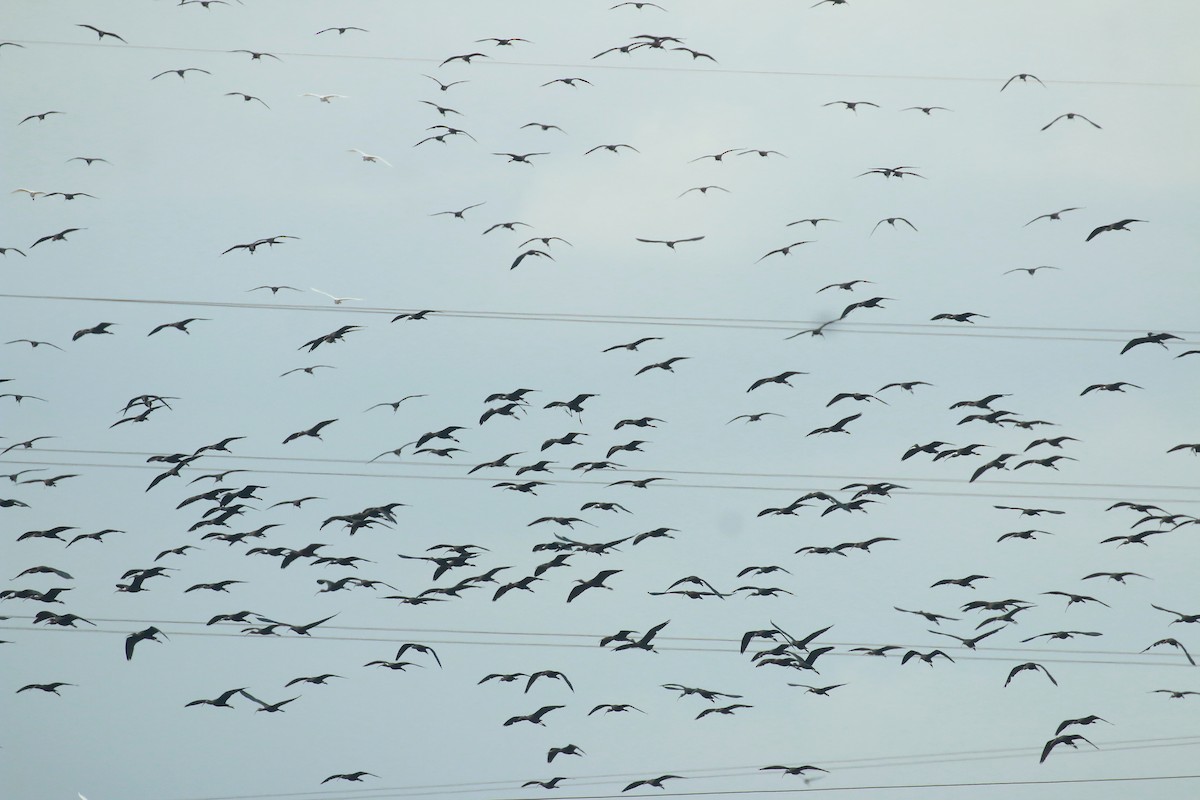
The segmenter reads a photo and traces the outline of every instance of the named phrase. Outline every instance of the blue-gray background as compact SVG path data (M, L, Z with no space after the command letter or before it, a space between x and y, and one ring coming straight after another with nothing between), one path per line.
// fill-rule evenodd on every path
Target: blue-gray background
M56 437L0 456L0 473L42 468L20 480L76 473L55 488L0 480L0 495L30 506L0 509L3 578L46 564L74 576L23 575L5 589L71 587L60 607L11 598L1 604L0 779L14 797L116 800L270 797L613 797L630 781L676 773L666 792L738 793L916 784L1099 781L936 790L981 797L1183 797L1194 781L1148 779L1195 774L1198 696L1174 701L1154 689L1200 690L1199 674L1162 637L1200 650L1193 628L1150 606L1200 613L1193 524L1123 548L1100 540L1127 533L1140 514L1105 508L1122 499L1196 515L1199 460L1170 446L1199 442L1197 395L1197 325L1197 9L1192 3L1059 2L743 3L665 0L666 11L600 2L235 2L225 5L8 0L0 50L0 246L19 248L0 259L0 341L35 338L64 348L0 345L0 390L46 399L0 398L0 447L38 436ZM522 577L552 554L529 551L558 531L588 542L617 539L665 525L679 531L601 556L580 554L533 588L491 602L494 584L422 607L388 601L503 565L502 582ZM266 485L230 532L278 522L265 539L231 547L188 530L209 504L175 505L212 484L188 479L240 468L224 485ZM738 639L773 622L798 636L831 625L819 674L753 665ZM883 479L909 487L862 512L756 517L807 492ZM1011 597L1037 605L972 653L894 606L960 617L941 628L968 637L983 617L960 604ZM989 458L1051 435L1071 435L1058 472L1035 465L967 480ZM298 625L337 613L308 638L243 636L240 625L202 623L244 608ZM514 469L466 470L514 450L513 466L555 460L537 497L490 488ZM302 546L372 559L355 570L243 555L250 546ZM992 405L1056 427L955 425L970 410L947 406L993 393L1011 394ZM488 547L471 566L431 581L432 564L399 559L443 542ZM229 436L246 436L149 491L152 455L191 451ZM727 592L744 584L792 591L778 598L649 596L692 574ZM1077 729L1100 747L1036 759L1061 720L1090 713L1113 722ZM299 697L281 715L183 705L239 686L270 702ZM367 460L447 425L464 425L453 459L412 453ZM600 650L599 636L667 621L655 653ZM347 534L324 519L399 501L396 526ZM752 708L694 719L709 703L660 688L674 682L737 694ZM935 440L988 444L976 458L899 460L909 445ZM490 393L536 388L525 416L478 422ZM718 63L663 48L592 56L641 34L673 35ZM402 673L362 667L410 641L439 653ZM148 393L178 398L143 422L113 426L129 398ZM125 532L72 545L19 535L60 525ZM557 682L476 685L485 674L561 669L576 691ZM159 564L176 569L135 595L113 591L123 571ZM645 452L616 454L620 473L569 470L637 437ZM785 339L873 296L895 298L810 336ZM844 557L794 553L875 536L899 539ZM318 594L316 581L350 574L396 586ZM123 658L124 636L151 624L171 638ZM758 768L807 762L830 771L810 784ZM45 608L95 621L65 630L30 623ZM566 605L568 588L604 568L623 572ZM349 323L363 328L310 354L298 345ZM899 664L907 647L948 652L957 662ZM1146 331L1174 332L1183 342L1118 351ZM567 239L509 269L531 235ZM594 392L580 420L543 405ZM783 156L693 160L732 148L777 149ZM554 703L545 728L502 721ZM929 584L974 573L991 576L973 591ZM1040 662L1060 684L1027 672L1002 685L1013 665ZM412 147L441 122L471 133ZM528 525L543 515L580 516L596 526ZM1103 632L1098 638L1020 640L1061 629ZM1084 242L1092 228L1126 218L1149 220ZM858 411L848 435L805 435ZM281 234L298 237L249 253L227 247ZM787 369L808 372L784 386L745 387ZM1029 519L993 505L1046 507L1067 513ZM881 402L825 404L838 392L878 393ZM588 433L581 446L537 448L572 429ZM767 563L791 572L738 580L742 567ZM1115 569L1146 574L1122 584L1082 576ZM608 702L634 704L646 714L587 714ZM926 179L857 174L907 164ZM222 595L186 587L224 579L245 580ZM546 763L546 749L571 743L587 753ZM346 677L321 686L283 684L325 671ZM320 782L356 769L376 774L358 785ZM558 775L571 778L553 793L519 784ZM1079 395L1088 385L1118 381L1144 388ZM967 310L988 316L972 325L929 319ZM660 417L660 427L612 429L621 418ZM323 440L283 438L328 418ZM704 237L675 251L635 240ZM620 502L631 514L578 510L595 500ZM1072 604L1045 591L1084 593L1109 604ZM1026 527L1050 531L1034 541L995 541ZM845 686L819 698L787 682ZM645 492L609 482L664 476ZM885 660L849 649L902 644ZM193 316L190 335L151 328ZM817 289L854 278L873 281L850 292ZM59 697L19 687L66 680ZM30 199L15 189L95 195ZM675 373L636 370L676 355ZM114 335L70 337L102 320ZM604 348L654 335L637 353ZM495 152L549 154L510 165ZM439 66L447 57L479 51L491 57ZM389 320L420 308L438 311L422 321ZM782 415L748 425L734 416L767 411ZM891 790L886 797L928 797L933 789ZM161 551L186 544L203 548L153 561ZM463 219L429 215L478 203ZM417 393L397 410L364 408ZM912 395L883 384L927 380ZM67 241L29 244L71 226ZM310 288L359 299L335 305ZM273 502L318 495L299 510ZM869 100L856 113L825 103ZM122 35L100 41L83 23ZM787 227L805 216L840 222ZM919 230L880 225L900 215ZM1074 205L1060 220L1028 220ZM788 256L762 254L807 239ZM498 48L488 36L530 39ZM236 48L276 53L256 62ZM363 163L354 147L392 164ZM584 151L621 142L634 151Z

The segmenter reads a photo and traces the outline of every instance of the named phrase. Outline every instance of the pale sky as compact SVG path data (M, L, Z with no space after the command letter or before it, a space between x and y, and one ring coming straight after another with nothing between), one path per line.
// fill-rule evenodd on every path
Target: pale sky
M1191 2L811 2L664 0L665 9L600 2L230 0L229 4L9 0L0 37L0 198L0 446L1 515L0 782L15 797L102 800L247 800L464 796L472 800L844 791L866 797L1177 798L1196 794L1200 696L1200 676L1179 646L1200 655L1197 530L1200 460L1186 445L1200 445L1197 274L1198 9ZM825 651L810 669L758 663L753 654L787 642L741 637L776 627ZM523 590L492 596L552 558L556 533L586 544L623 541L605 554L578 552ZM791 514L759 514L819 491L847 504L859 483L901 486L852 512L815 497ZM182 502L209 489L250 487L225 525L193 528L218 501ZM391 503L396 520L350 533L332 518ZM664 624L648 651L598 646L602 636ZM399 557L449 555L438 545L474 546L475 556L433 581L434 564ZM497 569L458 598L418 605L397 601ZM1088 738L1039 758L1061 722L1093 715L1105 720L1064 730ZM1030 607L1002 625L963 604L1012 600ZM172 465L146 460L195 450L238 436L146 489ZM727 597L657 594L693 576ZM281 556L315 543L318 556L366 558L354 567ZM135 592L116 591L126 571L169 567ZM485 675L547 671L570 679L500 682ZM313 629L258 637L259 617ZM960 458L904 453L932 441L938 451L979 444ZM126 636L153 626L165 634L125 655ZM84 617L75 627L33 622L41 611ZM389 584L317 592L346 576ZM480 420L521 387L526 405ZM578 416L545 405L591 393ZM185 705L237 688L228 708ZM453 425L455 441L434 439L418 454L413 441ZM603 583L566 603L571 588L613 569ZM710 702L664 683L737 695ZM763 767L805 765L826 769L792 777ZM228 544L205 535L256 531L265 535ZM544 480L533 495L493 485ZM1142 544L1102 540L1156 529ZM547 707L542 725L507 720ZM1008 469L971 474L1005 452ZM973 588L933 583L980 574ZM898 608L953 617L936 625ZM320 436L283 440L330 419ZM349 325L342 340L301 347ZM1151 332L1171 339L1121 349ZM640 40L663 44L595 55ZM669 774L663 788L627 785ZM325 686L288 681L331 673ZM205 623L244 610L246 622ZM72 336L107 321L108 334ZM546 755L573 743L584 755Z

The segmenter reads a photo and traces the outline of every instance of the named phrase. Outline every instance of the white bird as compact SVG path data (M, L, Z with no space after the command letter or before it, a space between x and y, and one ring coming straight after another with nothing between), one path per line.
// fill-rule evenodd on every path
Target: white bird
M330 103L333 98L346 98L347 96L336 94L303 93L302 97L307 96L318 98L323 103Z
M46 194L45 192L32 190L25 188L18 188L9 193L24 193L28 195L31 200L36 200L38 196L42 196Z
M363 301L363 298L347 297L338 297L316 288L310 287L311 290L315 292L323 295L331 299L334 304L340 304L346 301Z
M346 152L351 152L359 154L364 162L381 163L390 167L392 166L388 161L379 156L369 154L357 149L351 149Z

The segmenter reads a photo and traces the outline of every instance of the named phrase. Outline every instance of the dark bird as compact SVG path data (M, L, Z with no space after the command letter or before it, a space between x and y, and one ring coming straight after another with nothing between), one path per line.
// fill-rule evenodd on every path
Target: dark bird
M886 223L892 228L896 228L896 222L902 222L909 226L913 231L918 231L912 223L905 218L899 217L890 217L888 218L883 218L874 226L870 235L872 235L879 226Z
M99 29L100 28L87 24L77 24L76 27L84 27L98 34L98 39L102 41L106 37L114 38L124 43L128 44L127 41L117 34Z
M746 391L748 393L762 386L770 383L781 384L791 388L791 384L788 382L791 377L799 375L804 375L809 373L798 371L786 371L777 375L763 378L754 381Z
M1007 274L1015 272L1024 272L1031 276L1034 276L1036 272L1042 269L1048 269L1059 270L1060 268L1052 266L1042 265L1043 266L1027 267L1020 267L1006 270L1004 274Z
M578 77L570 77L564 78L554 79L543 84L541 86L545 87L554 84L563 84L575 88L575 84L578 82L589 85L593 85L592 83L584 78Z
M1151 604L1152 607L1158 610L1175 615L1177 619L1173 620L1168 624L1185 623L1200 623L1200 614L1187 614L1167 609L1163 607Z
M1134 219L1124 219L1113 223L1099 226L1091 231L1084 241L1090 241L1102 233L1113 231L1128 231L1127 225L1134 223L1147 222L1146 220Z
M893 608L898 611L917 615L936 625L940 625L940 620L954 621L958 621L958 618L954 618L934 613L921 610L909 610L893 606Z
M1085 717L1065 720L1059 724L1056 730L1056 735L1062 734L1063 730L1071 726L1080 725L1084 726L1093 724L1096 722L1104 722L1107 724L1112 724L1106 720L1095 715L1089 715Z
M1085 121L1097 129L1101 129L1101 126L1084 116L1074 112L1070 112L1059 115L1049 123L1041 128L1043 132L1062 119L1072 120L1077 118Z
M655 369L659 369L670 372L674 372L673 365L680 361L689 359L690 357L676 356L663 361L647 365L638 370L635 374L636 376Z
M526 788L532 786L539 786L545 789L558 789L560 782L568 779L560 776L545 781L535 780L526 781L522 784L522 788Z
M574 744L569 744L563 747L550 747L547 754L547 763L551 763L557 755L585 755L584 751Z
M542 250L534 249L528 249L519 254L510 265L510 270L516 268L526 257L543 257L555 260L550 253Z
M807 771L816 771L828 773L829 771L812 765L786 766L782 765L773 765L761 768L760 771L764 771L779 770L781 775L802 775Z
M662 337L643 337L632 342L615 345L606 348L601 352L608 352L620 349L635 351L643 344L650 341L662 340Z
M940 650L936 649L928 653L921 653L915 650L910 650L902 657L901 664L907 663L911 658L916 658L926 663L931 666L933 665L933 659L938 656L945 658L953 663L955 660Z
M1040 215L1032 219L1024 225L1027 226L1041 219L1057 220L1061 220L1061 215L1070 211L1081 210L1083 207L1069 207L1058 211ZM1033 268L1035 270L1043 267Z
M1044 87L1045 85L1037 76L1026 73L1019 73L1009 78L1000 89L1001 92L1008 87L1014 80L1019 80L1024 83L1031 79Z
M1075 734L1059 735L1046 742L1039 759L1039 763L1043 763L1057 745L1066 745L1077 749L1079 740L1087 743L1098 749L1092 742L1081 735Z
M251 60L260 60L265 56L281 61L282 59L272 53L255 51L244 49L235 49L228 52L237 53L245 53L251 56Z
M940 635L956 639L965 647L971 650L975 650L978 643L984 639L1000 631L1002 628L996 628L974 637L966 638L944 632L929 630L928 632L936 635Z
M304 437L313 437L321 440L320 432L323 428L337 421L337 419L331 419L322 421L308 429L299 431L288 435L281 443L286 444L296 439Z
M577 585L571 588L566 599L568 603L575 599L586 590L594 588L613 589L604 585L604 581L616 574L622 572L622 570L602 570L590 579L586 580L580 579L576 581Z
M67 113L65 112L54 110L30 115L22 119L18 124L19 125L23 124L28 121L35 119L39 121L44 121L47 116ZM41 193L30 192L31 198L36 199L36 195Z
M456 211L455 210L439 212L430 215L430 216L449 215L459 219L465 219L464 215L466 211L484 204L486 203L476 203L465 207Z
M335 31L339 34L339 36L351 30L362 32L369 32L368 30L360 27L352 26L334 26L316 32L314 35L320 35L328 32ZM370 773L362 773L366 775Z
M856 413L843 418L829 427L819 427L809 432L806 436L810 436L815 434L838 433L844 433L849 434L849 431L845 430L845 425L861 417L862 413Z
M181 331L186 334L191 334L187 329L187 326L197 321L210 321L206 318L188 318L176 322L160 324L150 331L146 336L151 336L165 329L170 328Z
M641 152L631 145L620 143L616 144L609 144L599 145L591 148L583 153L586 155L601 150L605 150L614 153L619 153L619 148L625 148L637 152Z
M469 81L456 81L448 83L444 83L435 77L427 75L422 75L436 82L440 90L444 92L456 85L463 84ZM484 54L476 54L480 56ZM463 59L469 61L468 59Z
M155 627L151 626L141 631L129 635L125 641L125 655L127 660L131 660L133 655L134 649L137 644L142 641L147 641L162 642L157 638L160 634L165 640L167 635Z
M77 685L59 681L45 684L28 684L18 689L15 693L20 693L29 690L38 690L59 695L59 688L66 686L75 686Z
M1136 337L1132 339L1124 346L1120 352L1122 354L1139 345L1150 343L1155 343L1166 348L1165 341L1176 339L1181 339L1181 337L1168 333L1157 333L1149 332L1143 337Z
M656 778L637 780L630 783L623 788L621 792L627 792L632 790L641 786L648 786L661 789L665 788L662 784L669 779L681 779L682 776L667 774Z
M198 699L187 703L184 707L189 707L201 705L208 705L216 707L232 708L229 702L233 696L244 692L246 687L230 689L224 692L214 699Z
M694 719L698 720L708 715L713 714L732 715L736 710L746 708L752 708L753 706L742 704L733 704L728 706L707 708L701 711Z
M755 263L757 263L772 255L779 254L786 256L790 254L791 249L807 243L812 243L809 241L797 241L783 247L770 251L758 259Z
M670 249L674 250L677 244L687 242L699 241L705 238L704 235L676 240L653 240L635 237L637 241L645 243L660 243L665 245Z
M539 725L545 726L543 719L545 715L554 710L566 707L561 705L548 705L540 708L536 711L530 714L510 717L503 724L504 727L508 727L520 722L528 722Z
M1003 686L1007 687L1011 681L1017 674L1027 671L1042 671L1053 685L1057 686L1057 682L1045 667L1039 664L1032 662L1028 662L1016 666L1010 671Z
M838 105L842 105L845 109L850 110L856 113L858 106L863 105L878 108L880 107L873 102L863 101L842 101L833 101L828 103L824 103L823 107Z
M493 155L505 156L509 158L509 163L523 163L531 165L534 163L528 160L534 156L547 155L550 153L544 152L538 152L522 154L518 154L503 152L498 153L493 153Z
M931 321L945 320L969 323L973 324L976 317L986 319L990 317L974 312L962 312L960 313L940 313L931 318Z
M66 241L66 236L67 234L81 230L86 230L83 228L68 228L56 233L44 236L35 241L30 247L35 247L39 244L49 241Z

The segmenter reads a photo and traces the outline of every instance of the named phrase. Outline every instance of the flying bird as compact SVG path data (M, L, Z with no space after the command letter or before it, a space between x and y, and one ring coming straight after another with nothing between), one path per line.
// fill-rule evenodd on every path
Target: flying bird
M89 24L77 24L76 27L82 27L91 30L97 34L100 41L101 41L106 37L110 37L127 44L129 43L118 34L102 30L99 28Z

